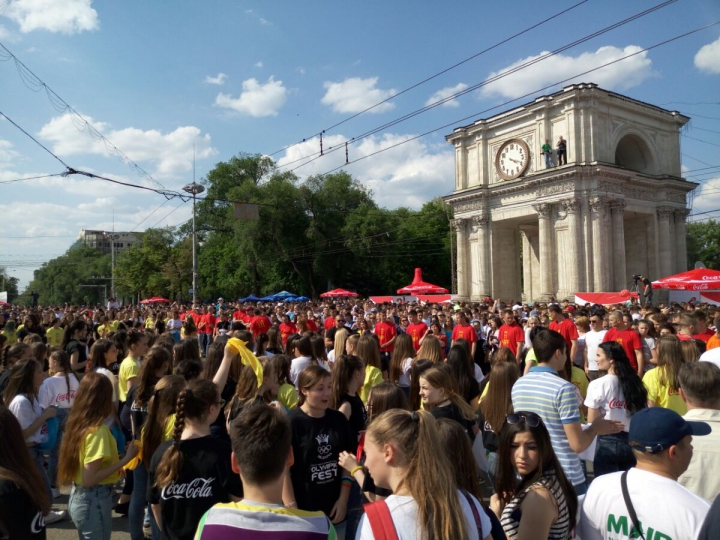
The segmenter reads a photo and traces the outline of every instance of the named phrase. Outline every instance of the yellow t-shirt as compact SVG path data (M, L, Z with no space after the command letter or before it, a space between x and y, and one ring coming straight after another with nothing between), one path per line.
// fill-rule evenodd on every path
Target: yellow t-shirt
M287 383L283 383L279 388L277 399L286 409L291 410L297 407L298 397L296 389L293 385Z
M147 318L145 321L145 328L148 329L153 329L155 324L155 320L152 318Z
M383 382L383 378L381 370L372 366L367 366L366 370L366 374L363 386L360 390L359 394L364 404L367 404L370 392L373 387Z
M60 346L62 342L63 333L64 333L63 329L59 327L52 327L46 331L46 335L49 346Z
M116 442L109 429L105 424L101 424L98 428L93 429L86 434L80 449L80 468L73 482L79 486L83 486L83 470L85 465L94 461L101 459L100 469L108 467L119 461ZM100 485L115 484L120 478L119 470L99 482Z
M119 372L118 381L119 400L122 402L126 401L128 390L128 380L139 375L140 367L140 363L135 359L128 356L121 363Z
M97 331L98 335L102 338L106 338L107 334L111 333L111 328L110 324L106 324L108 325L102 325L98 326Z
M18 342L17 335L17 331L11 331L3 330L2 333L7 339L6 346L10 347L11 346Z
M672 392L667 384L664 385L660 383L660 376L665 367L658 367L645 373L642 380L647 390L648 396L648 400L655 402L655 405L661 407L673 410L682 416L686 414L687 410L687 406L680 396L678 391Z
M112 332L117 332L119 325L120 321L119 320L115 320L111 322L110 323L109 325Z

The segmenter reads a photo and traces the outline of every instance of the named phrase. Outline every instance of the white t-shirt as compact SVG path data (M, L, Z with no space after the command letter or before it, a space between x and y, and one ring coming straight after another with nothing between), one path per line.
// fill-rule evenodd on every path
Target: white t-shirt
M714 364L720 368L720 347L714 348L709 350L704 353L699 357L699 361L703 361L710 362Z
M55 375L44 380L39 390L38 397L40 404L43 409L53 405L59 408L65 409L69 409L73 404L79 383L74 374L69 374L66 382L66 377L63 373L59 375Z
M474 364L474 377L478 383L478 384L482 382L485 378L481 368L476 364Z
M411 496L390 495L385 501L389 509L399 540L415 540L420 537L417 530L417 505ZM458 491L459 497L465 517L470 540L480 540L472 511L465 496ZM365 515L363 515L357 529L356 540L375 540L370 524ZM476 499L471 496L481 520L483 539L490 536L492 526L490 520L485 513Z
M652 357L652 352L656 347L656 343L655 339L649 336L641 337L640 339L642 346L643 353L643 357L645 361L645 367L647 371L649 361ZM649 367L654 367L651 363Z
M651 528L653 539L658 538L680 540L697 538L710 505L707 501L697 496L685 488L676 481L647 471L631 468L627 478L629 495L642 527L645 537L649 540ZM591 483L583 503L577 534L583 540L624 540L628 538L633 527L632 522L622 495L620 478L623 472L617 472L598 477ZM636 535L631 538L640 538Z
M293 383L297 386L297 379L300 372L306 367L311 364L312 359L309 357L296 357L291 362L290 376Z
M602 343L604 337L607 332L606 330L597 331L591 330L585 333L585 341L587 349L588 367L589 371L598 371L599 369L596 358L598 346Z
M98 367L95 370L95 371L105 376L109 379L112 384L113 388L113 397L112 399L113 403L117 404L119 399L118 396L118 382L116 378L109 369Z
M23 430L27 429L31 425L41 416L43 410L38 400L31 401L24 395L16 395L8 407L18 420ZM26 438L27 442L38 444L47 440L47 433L45 429L45 424L42 424L33 434Z
M410 375L412 363L413 358L409 357L403 361L400 377L399 375L398 385L402 387L410 387L411 383L410 379Z
M615 375L608 374L589 383L584 403L588 408L599 409L599 415L607 419L622 422L624 425L624 431L628 432L632 415L627 409L624 396L619 382L619 378Z
M181 329L182 327L182 321L179 319L170 319L167 323L166 328L167 330L172 331L176 331Z

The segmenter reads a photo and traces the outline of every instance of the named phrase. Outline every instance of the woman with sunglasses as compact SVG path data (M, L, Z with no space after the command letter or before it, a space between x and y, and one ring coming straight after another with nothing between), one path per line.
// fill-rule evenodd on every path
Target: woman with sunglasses
M507 416L505 424L500 434L498 469L496 479L496 494L492 496L490 506L501 521L507 537L512 540L546 539L551 540L567 540L571 538L577 510L577 496L571 483L565 475L552 447L549 434L539 416L530 412L518 411Z
M588 411L587 421L591 423L599 416L622 422L624 426L620 433L603 435L598 436L595 456L593 462L594 477L618 471L626 471L635 466L636 461L629 443L628 435L631 419L634 413L646 407L647 393L642 381L631 365L622 346L615 342L604 342L597 349L597 363L600 370L607 371L606 375L589 383L585 401Z
M190 383L178 396L173 438L160 445L152 457L149 468L148 497L156 521L162 532L164 538L182 539L192 539L202 516L215 504L241 501L243 493L239 476L231 470L231 446L229 441L212 437L211 428L221 411L224 404L216 385L211 380L199 379Z

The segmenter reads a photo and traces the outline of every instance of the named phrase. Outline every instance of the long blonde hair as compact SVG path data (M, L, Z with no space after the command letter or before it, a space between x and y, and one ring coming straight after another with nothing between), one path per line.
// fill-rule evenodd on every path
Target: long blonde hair
M398 467L405 469L405 474L399 486L408 491L418 506L417 528L416 538L428 538L462 540L469 540L466 521L460 501L454 472L440 438L436 421L428 411L409 412L397 409L392 409L382 414L373 421L367 431L367 438L380 448L390 443L397 448Z
M415 358L418 359L426 359L435 363L443 361L442 348L441 344L438 338L433 335L426 335L424 338Z
M343 328L336 331L334 342L334 355L335 361L347 352L345 350L346 342L350 333L347 329Z
M471 406L458 394L456 381L449 371L447 365L443 364L442 365L433 367L425 371L420 375L420 379L423 379L434 388L443 389L447 395L447 399L457 406L464 417L468 420L475 421L476 417L475 413Z
M680 369L685 362L680 340L675 336L663 336L658 339L658 374L659 383L664 386L668 386L671 391L677 392L679 388L679 373Z

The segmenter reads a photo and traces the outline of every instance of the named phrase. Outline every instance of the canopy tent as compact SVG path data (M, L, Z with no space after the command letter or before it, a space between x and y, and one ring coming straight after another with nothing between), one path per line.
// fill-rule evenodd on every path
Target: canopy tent
M261 300L261 298L253 295L252 294L244 298L241 298L237 301L242 303L249 302L257 302Z
M268 295L264 297L259 299L260 301L273 302L280 302L288 300L290 298L295 298L296 296L295 294L287 291L280 291L280 292Z
M415 274L412 284L397 290L397 294L445 294L449 292L447 289L436 285L425 282L422 279L422 272L421 268L415 268Z
M703 291L720 290L720 271L713 270L705 268L701 268L684 272L652 282L652 289L662 289L686 291Z
M340 288L337 288L330 291L320 294L320 298L338 298L359 297L358 293L357 293Z
M287 300L291 302L307 302L310 300L309 297L303 296L298 296Z
M404 303L415 302L418 298L415 296L372 296L368 298L375 304L388 303Z
M170 300L166 299L162 297L155 296L141 301L140 303L143 304L147 304L166 303L170 303Z
M440 294L436 295L416 295L419 301L427 304L442 303L451 303L452 299L450 294Z
M619 293L576 293L574 300L574 303L578 305L583 305L587 303L594 304L607 305L622 304L628 301L631 297L638 298L638 294L624 290Z
M12 305L8 302L0 301L0 306L8 305Z

